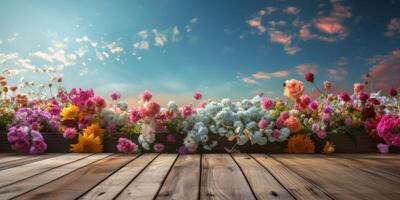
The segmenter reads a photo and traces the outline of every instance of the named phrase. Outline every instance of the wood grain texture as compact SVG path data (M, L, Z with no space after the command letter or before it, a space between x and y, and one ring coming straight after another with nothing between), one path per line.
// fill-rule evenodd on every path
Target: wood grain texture
M346 164L336 161L335 158L330 158L326 156L318 155L274 155L275 158L286 165L291 169L304 176L316 184L321 187L336 199L400 199L399 182L398 177L387 178L382 176L381 174L373 173L361 170L353 165Z
M96 161L105 158L111 154L96 154L76 161L45 172L31 177L2 188L0 188L0 199L9 199L17 196L34 189L42 185L46 184L78 169Z
M240 167L242 171L246 177L258 200L259 199L293 199L290 193L277 181L267 170L251 157L247 154L232 154L234 159Z
M132 160L134 157L130 155L115 154L95 162L77 170L63 177L42 186L22 195L17 197L16 199L47 199L51 200L58 199L56 200L69 199L76 199L106 178L112 174L120 168Z
M286 167L286 166L272 158L264 154L250 154L255 159L269 171L296 199L303 199L307 200L316 199L331 199L321 188L316 186L297 174Z
M88 154L66 154L59 156L55 157L46 159L28 164L23 165L12 168L7 169L0 171L0 175L1 179L0 184L0 188L10 184L30 177L52 169L63 165L83 158L88 156Z
M6 162L0 163L0 170L2 170L10 168L27 164L50 158L55 157L60 155L62 154L58 154L52 153L51 154L35 155L36 156L28 155L22 155L12 156L10 160Z
M182 199L189 200L197 200L199 195L200 179L200 155L180 155L172 168L165 181L156 199L171 199L178 200Z
M0 153L0 164L6 162L12 161L24 158L24 157L28 157L28 155L21 155L14 153Z
M235 199L255 199L255 198L245 178L240 169L233 160L229 154L204 154L202 158L202 165L201 186L200 199L224 199L228 200Z
M151 162L156 158L158 154L144 154L129 163L115 173L111 176L84 195L81 199L94 199L98 200L102 199L106 200L107 199L112 199L118 195L141 171Z
M162 154L156 158L142 173L129 184L117 198L118 199L133 199L137 200L142 199L153 199L156 195L164 180L176 159L178 154Z
M332 156L351 160L360 165L365 167L372 168L376 170L396 176L400 177L400 154L333 154Z

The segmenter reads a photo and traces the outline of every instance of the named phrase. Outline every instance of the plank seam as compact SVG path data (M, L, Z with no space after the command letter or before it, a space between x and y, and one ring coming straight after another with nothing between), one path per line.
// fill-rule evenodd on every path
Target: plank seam
M91 188L84 192L75 199L78 199L82 197L94 188L96 187L104 181L113 175L118 171L127 165L143 155L144 154L139 154L139 155L135 157L126 163L117 168L116 169L115 171L111 173L103 179L96 184L91 187ZM112 154L109 156L114 155L116 154ZM104 158L100 160L106 159ZM108 155L106 158L109 157Z
M17 162L15 163L17 164L12 164L8 166L0 167L0 171L8 169L15 167L17 167L33 163L48 159L58 157L56 156L60 156L63 154L57 154L51 155L53 154L48 154L52 156L46 157L36 157L38 158L30 157L22 158L17 160L5 162L6 163L1 163L1 165L7 165L7 163ZM18 163L19 162L21 163Z
M59 166L51 168L45 171L35 174L31 176L26 177L22 179L16 181L8 184L6 185L1 186L0 188L6 187L24 180L34 177L38 175L40 175L54 169L56 169L60 167L64 166L68 164L73 163L80 160L88 157L92 155L88 155L88 156L83 157L71 162L63 164ZM53 156L55 157L50 157L47 159L51 158L54 158L58 156ZM45 160L46 160L46 159L42 159ZM30 164L29 162L28 164Z
M50 184L50 183L62 178L70 174L71 173L75 172L75 171L80 169L86 166L88 166L86 165L81 167L80 167L64 175L59 177L56 179L50 181L41 185L31 189L18 195L12 198L15 199L19 197L19 196L23 196L24 194L28 193L45 185ZM97 161L99 161L108 157L112 155L112 154L109 155L99 160L93 161L93 162L88 164L88 165L93 163ZM96 154L92 154L88 156L81 159L83 159L87 158L94 155ZM74 161L70 163L76 162ZM79 161L78 159L77 161ZM70 164L69 162L68 164ZM15 181L14 183L16 183Z
M257 199L258 199L254 191L253 192L253 188L252 188L248 179L243 171L243 170L236 160L234 158L232 155L233 154L229 154L231 158L238 167L240 170L248 185L252 193L256 200ZM247 155L249 155L248 153Z
M160 154L157 154L154 158L141 169L136 175L136 176L133 177L132 180L131 180L121 189L122 190L118 192L114 198L113 196L113 200L117 199L121 194L135 179L150 165Z
M320 187L311 180L308 178L298 173L289 166L286 165L280 161L276 159L273 155L267 154L266 154L268 157L276 161L284 166L292 172L299 176L309 183L310 184L315 187L330 198L330 199L335 200L336 198L332 195L326 191L322 188Z
M203 163L202 165L203 154L200 154L200 162L199 166L200 168L199 173L199 177L198 192L198 198L196 199L200 200L201 198L201 189L202 175L202 171Z
M160 186L154 196L153 199L154 200L156 199L159 193L167 178L173 167L180 156L180 154L177 155L175 159L168 171L164 177L162 182L161 182Z

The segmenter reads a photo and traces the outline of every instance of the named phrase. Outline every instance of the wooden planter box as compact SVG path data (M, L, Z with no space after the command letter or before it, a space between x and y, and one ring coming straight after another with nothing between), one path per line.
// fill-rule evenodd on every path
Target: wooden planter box
M325 144L325 141L329 140L333 142L335 146L335 153L374 153L378 152L375 142L365 133L358 131L352 131L350 134L346 133L328 134L328 137L324 140L314 138L316 148L316 152L320 152ZM65 153L69 152L70 144L76 143L76 139L72 140L67 140L59 133L45 133L43 135L48 146L47 152L52 153ZM280 143L269 143L263 146L247 144L242 146L237 145L235 149L243 153L283 153L286 146L286 142L282 142ZM182 144L183 139L183 135L178 135L175 143L164 141L165 135L162 134L157 136L156 142L164 143L165 147L164 152L173 153L177 152L177 151ZM103 152L117 152L116 145L119 137L126 135L117 134L112 136L105 136L103 143L104 147ZM226 153L228 148L229 149L234 146L235 142L230 142L225 139L219 141L219 144L213 148L212 153ZM0 134L0 152L12 152L9 141L8 142L6 133L2 132ZM197 153L208 153L210 151L199 148ZM400 152L400 148L391 148L390 152ZM138 144L137 137L133 137L133 141ZM149 151L143 151L146 152L153 152L153 150ZM317 137L314 134L313 137Z

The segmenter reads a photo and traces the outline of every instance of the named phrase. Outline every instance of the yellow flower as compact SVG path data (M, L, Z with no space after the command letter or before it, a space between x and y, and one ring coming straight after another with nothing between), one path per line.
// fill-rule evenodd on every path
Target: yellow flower
M69 105L68 107L63 108L63 109L60 114L62 118L61 120L63 121L70 120L76 120L79 116L79 108L77 106L73 105Z
M333 153L334 153L335 149L333 143L328 141L325 143L323 150L322 149L322 153L328 154Z
M90 126L86 127L83 131L83 133L91 134L95 136L93 137L99 137L102 141L103 136L105 132L105 130L100 127L99 123L95 122L97 123L92 123Z
M102 152L103 146L99 137L96 137L92 134L84 133L80 135L79 136L78 143L76 144L72 144L70 150L71 151L75 153L98 153Z
M287 147L285 150L285 152L292 153L314 153L315 149L315 147L314 143L308 136L300 135L293 135L288 141Z

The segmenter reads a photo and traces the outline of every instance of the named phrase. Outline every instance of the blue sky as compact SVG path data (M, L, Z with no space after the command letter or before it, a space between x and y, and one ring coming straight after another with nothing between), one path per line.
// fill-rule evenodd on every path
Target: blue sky
M302 79L302 72L315 71L318 84L327 79L339 88L350 89L353 82L363 82L363 75L369 72L373 75L373 89L384 89L400 86L400 63L400 1L271 1L251 0L245 1L215 0L190 1L186 0L80 1L30 1L12 0L0 2L0 70L11 73L16 85L22 76L29 81L45 83L53 76L63 76L65 87L94 88L102 96L118 90L125 98L135 98L138 93L145 89L151 90L159 100L177 99L182 102L190 101L193 91L201 91L206 98L219 98L226 97L237 99L250 97L260 91L271 97L278 97L282 95L282 83L289 78Z

